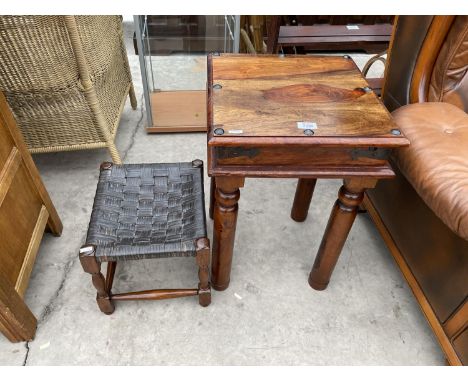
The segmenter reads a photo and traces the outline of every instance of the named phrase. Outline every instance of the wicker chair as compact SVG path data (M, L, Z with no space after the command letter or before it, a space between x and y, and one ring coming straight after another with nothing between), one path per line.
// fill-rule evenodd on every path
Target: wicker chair
M137 105L125 48L123 42L121 16L0 16L0 89L5 95L15 115L31 153L78 150L108 147L114 163L122 163L114 142L115 136L127 94L129 94L132 108L136 109Z

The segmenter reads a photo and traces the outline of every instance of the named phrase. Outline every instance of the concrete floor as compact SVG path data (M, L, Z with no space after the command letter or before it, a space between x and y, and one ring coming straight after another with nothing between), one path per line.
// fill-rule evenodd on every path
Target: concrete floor
M212 305L202 309L195 298L160 301L117 303L114 315L106 316L98 310L90 277L83 272L77 257L78 249L84 242L97 181L99 164L109 158L105 150L35 155L34 159L64 224L63 235L59 238L46 234L41 245L25 299L38 319L38 329L34 342L13 344L0 335L0 365L443 365L444 357L415 300L369 217L360 214L350 234L328 289L320 293L308 287L307 278L340 183L331 179L318 182L307 222L299 224L291 220L289 214L295 187L295 180L247 179L241 194L231 285L225 292L213 292ZM127 101L117 137L117 145L126 163L188 161L198 158L206 160L206 138L203 133L147 135L144 129L145 121L138 58L131 53L130 60L139 102L138 111L132 111ZM192 258L123 263L117 267L115 286L116 292L139 288L194 287L197 282L197 269ZM211 238L212 220L207 224ZM358 61L365 61L363 56L355 56Z

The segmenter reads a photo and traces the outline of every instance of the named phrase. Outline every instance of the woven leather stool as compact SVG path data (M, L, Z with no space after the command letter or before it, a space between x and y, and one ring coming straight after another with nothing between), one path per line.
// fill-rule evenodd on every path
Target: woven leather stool
M206 236L206 225L203 182L203 163L200 159L189 163L155 164L138 164L118 165L107 162L102 164L85 246L80 249L79 256L83 269L92 275L92 281L97 291L97 302L100 310L106 314L114 313L114 300L155 300L198 295L200 305L207 306L211 303L211 290L209 280L209 266L210 256L209 241ZM163 289L115 294L111 292L116 265L118 261L154 258L183 257L195 256L199 269L199 284L197 289ZM101 272L102 262L108 262L106 279Z

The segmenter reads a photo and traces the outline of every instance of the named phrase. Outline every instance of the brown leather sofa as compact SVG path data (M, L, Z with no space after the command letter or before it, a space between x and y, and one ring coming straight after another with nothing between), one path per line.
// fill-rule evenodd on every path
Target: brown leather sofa
M387 62L382 99L399 126L411 143L409 147L394 153L392 159L397 175L396 179L382 181L366 195L365 206L372 217L419 303L450 364L455 365L468 364L468 114L468 16L401 16L397 18Z

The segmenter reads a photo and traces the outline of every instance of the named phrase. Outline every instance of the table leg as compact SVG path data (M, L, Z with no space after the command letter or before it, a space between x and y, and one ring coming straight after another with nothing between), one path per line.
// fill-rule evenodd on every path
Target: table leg
M363 200L364 192L367 188L373 188L378 180L366 178L364 179L353 179L345 180L344 185L339 189L338 198L334 205L323 237L312 269L309 276L309 284L313 289L320 290L326 289L333 271L348 235L356 216L359 206Z
M216 186L215 195L215 202L213 214L214 218L213 243L212 252L212 284L213 288L219 291L225 290L229 285L235 235L238 207L238 202L240 195L239 188L244 186L244 178L236 177L216 177L215 182Z
M316 183L317 179L313 179L299 178L297 184L296 191L293 204L291 211L291 218L297 222L302 222L306 220L311 201Z
M213 218L214 207L215 201L215 197L216 183L214 175L212 178L211 176L210 189L210 193L209 212L209 216L212 220Z

